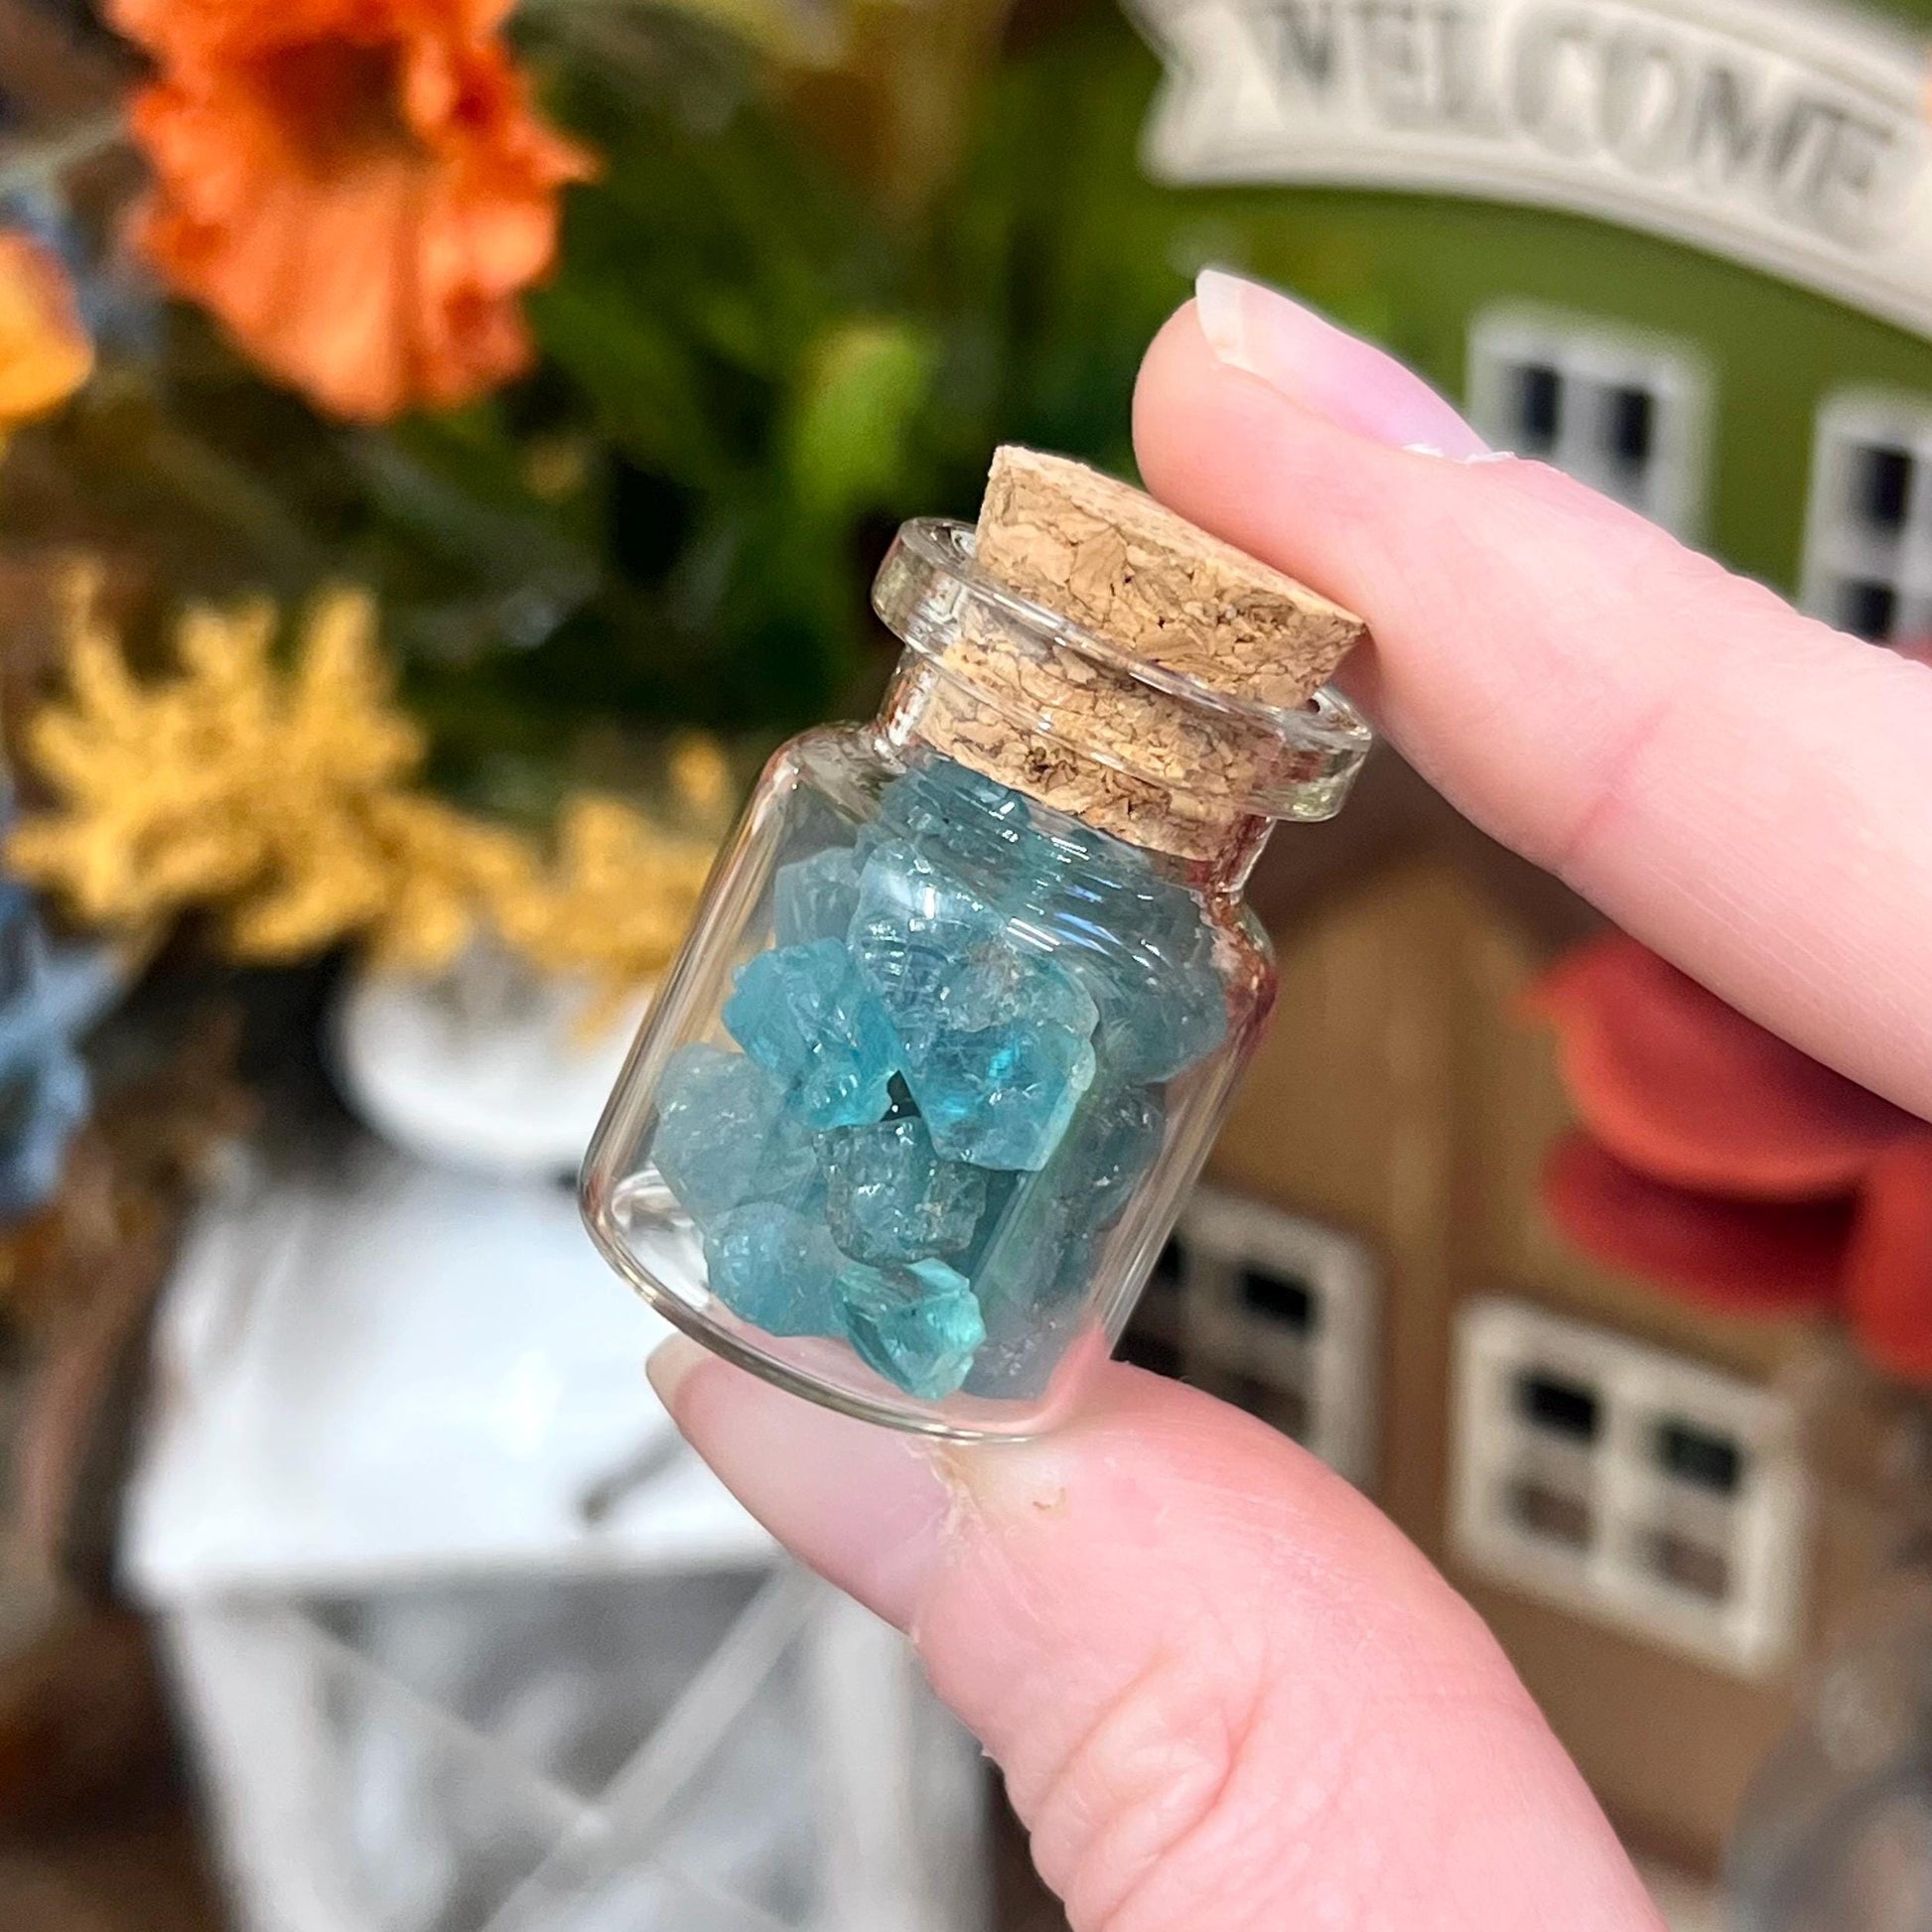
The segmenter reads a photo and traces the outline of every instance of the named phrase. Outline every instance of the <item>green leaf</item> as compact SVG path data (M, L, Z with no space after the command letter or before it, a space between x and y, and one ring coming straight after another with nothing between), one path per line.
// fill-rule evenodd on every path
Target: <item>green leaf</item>
M903 319L847 321L835 327L810 350L782 440L782 458L792 491L804 513L825 525L842 524L867 509L901 500L909 478L913 433L929 393L939 356L931 332Z

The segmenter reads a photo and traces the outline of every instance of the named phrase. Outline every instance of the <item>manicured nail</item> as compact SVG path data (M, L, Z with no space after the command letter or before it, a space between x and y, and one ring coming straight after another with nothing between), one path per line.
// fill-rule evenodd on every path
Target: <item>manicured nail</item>
M934 1451L898 1432L849 1420L764 1383L680 1336L662 1343L649 1359L646 1372L682 1433L738 1499L795 1555L901 1629L911 1625L942 1553L954 1509L953 1491L941 1476Z
M1488 454L1486 445L1451 406L1396 358L1350 335L1275 289L1220 270L1206 269L1195 280L1195 313L1200 328L1218 361L1260 379L1293 402L1354 432L1399 449L1421 447L1455 461Z
M686 1335L674 1332L658 1345L647 1358L645 1366L646 1377L665 1408L675 1417L679 1391L692 1373L713 1358L703 1347Z

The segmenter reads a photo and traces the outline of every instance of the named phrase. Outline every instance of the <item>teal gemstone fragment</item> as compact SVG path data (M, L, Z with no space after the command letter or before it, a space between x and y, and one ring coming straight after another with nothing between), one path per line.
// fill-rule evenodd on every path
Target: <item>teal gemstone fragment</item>
M1020 1013L1040 1024L1060 1027L1082 1038L1090 1037L1099 1022L1099 1010L1090 992L1046 956L1023 948L1000 936L970 945L954 967L943 988L943 1009L949 1031L978 1031L998 1026Z
M826 1185L827 1222L834 1240L847 1255L867 1263L905 1263L936 1256L956 1256L971 1244L987 1201L987 1174L978 1168L940 1158L921 1119L914 1115L825 1135L819 1152Z
M1165 1136L1165 1110L1159 1094L1143 1088L1110 1088L1091 1092L1072 1120L1051 1163L1039 1173L1026 1178L990 1238L975 1255L972 1276L990 1333L968 1388L978 1394L1035 1395L1080 1319L1103 1234L1119 1219L1159 1155Z
M844 940L858 904L859 871L851 850L833 847L778 869L773 886L773 924L775 944L782 947L826 939Z
M1013 941L1002 915L972 891L903 845L889 843L872 850L863 872L850 942L861 976L877 994L899 1040L904 1077L941 1155L992 1169L1034 1169L1044 1164L1093 1073L1092 1034L1100 1017L1091 996L1048 956Z
M929 869L951 876L1006 932L1021 927L1032 936L1034 957L1047 952L1099 1007L1098 1054L1115 1078L1133 1082L1170 1079L1211 1052L1226 1035L1226 999L1214 961L1212 931L1194 895L1159 872L1140 849L1059 813L1030 803L1022 794L942 758L930 758L907 771L881 794L881 824L892 836L870 840L869 851L898 842Z
M794 1110L810 1125L822 1129L878 1121L887 1109L891 1078L898 1063L898 1047L885 1012L853 969L845 947L834 938L760 952L740 969L722 1015L726 1026L752 1058L786 1083Z
M1166 1108L1159 1094L1139 1086L1094 1091L1080 1110L1063 1141L1059 1156L1041 1178L1054 1193L1074 1204L1090 1232L1102 1232L1117 1220L1158 1158L1166 1133Z
M952 1023L949 1008L962 965L968 956L1003 943L1002 920L987 901L904 844L889 843L876 847L866 859L849 941L858 972L882 1004L907 1053L915 1053Z
M1091 1040L1062 1027L1021 1017L1000 1026L970 1032L941 1034L907 1068L907 1078L935 1148L945 1157L988 1168L1025 1171L1041 1169L1053 1154L1096 1071Z
M1042 948L1018 942L1001 912L977 893L905 845L889 843L873 849L863 871L849 939L861 973L878 994L902 1041L914 1052L939 1032L981 1030L1019 1014L1087 1035L1100 1017L1092 996Z
M1226 995L1212 959L1211 943L1201 942L1184 958L1172 958L1147 945L1092 952L1070 958L1069 963L1095 1001L1100 1016L1095 1048L1111 1077L1121 1081L1154 1082L1172 1079L1212 1052L1225 1038L1227 1028Z
M927 1258L904 1267L879 1268L853 1261L839 1275L837 1285L847 1336L862 1359L884 1377L917 1399L938 1400L956 1391L967 1377L986 1332L980 1307L966 1278L942 1261Z
M1213 930L1191 893L1156 874L1145 857L1130 846L1084 827L1071 825L1038 837L1031 852L1047 858L1019 881L1017 910L1061 946L1057 957L1093 997L1101 1015L1097 1050L1114 1078L1134 1082L1171 1079L1220 1045L1227 1029L1226 995L1215 963Z
M1008 881L1028 866L1025 850L1034 837L1030 804L1023 794L946 758L931 755L911 766L881 793L879 825L886 834L905 842L939 864L974 883Z
M787 1108L784 1085L767 1070L744 1055L704 1042L685 1044L670 1056L657 1091L659 1121L648 1152L660 1174L686 1212L702 1224L748 1200L774 1200L796 1207L805 1205L820 1185L817 1150L807 1127Z
M845 1260L821 1221L775 1202L758 1201L729 1210L705 1231L704 1248L711 1291L742 1318L775 1336L835 1336L844 1332L834 1287Z

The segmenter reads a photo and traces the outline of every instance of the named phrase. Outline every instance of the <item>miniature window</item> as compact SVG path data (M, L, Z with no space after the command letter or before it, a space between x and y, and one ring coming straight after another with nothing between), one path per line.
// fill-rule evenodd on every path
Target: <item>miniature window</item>
M1805 1487L1790 1405L1781 1397L1644 1345L1514 1302L1487 1300L1466 1305L1457 1318L1453 1535L1462 1554L1486 1572L1532 1594L1610 1621L1743 1675L1766 1672L1787 1655L1795 1638L1804 1551Z
M1503 309L1479 317L1471 327L1468 355L1468 399L1471 422L1494 447L1548 461L1682 537L1695 538L1702 520L1708 442L1708 386L1701 363L1690 349L1584 322Z
M1850 394L1830 399L1821 411L1815 439L1801 597L1809 611L1840 628L1877 643L1932 641L1932 401Z
M1375 1346L1377 1281L1366 1250L1346 1235L1259 1203L1204 1188L1197 1189L1158 1262L1121 1352L1126 1358L1162 1373L1178 1376L1271 1422L1359 1485L1372 1473L1376 1391Z

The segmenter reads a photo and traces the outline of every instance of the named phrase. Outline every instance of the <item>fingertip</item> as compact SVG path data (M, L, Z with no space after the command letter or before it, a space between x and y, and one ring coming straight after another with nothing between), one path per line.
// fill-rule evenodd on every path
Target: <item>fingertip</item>
M835 1414L739 1369L682 1336L661 1345L646 1366L679 1431L750 1513L804 1562L897 1627L910 1628L941 1556L954 1494L931 1450L917 1439Z
M648 1382L674 1421L678 1420L681 1394L691 1375L713 1357L693 1339L675 1331L656 1347L646 1359L645 1372Z

